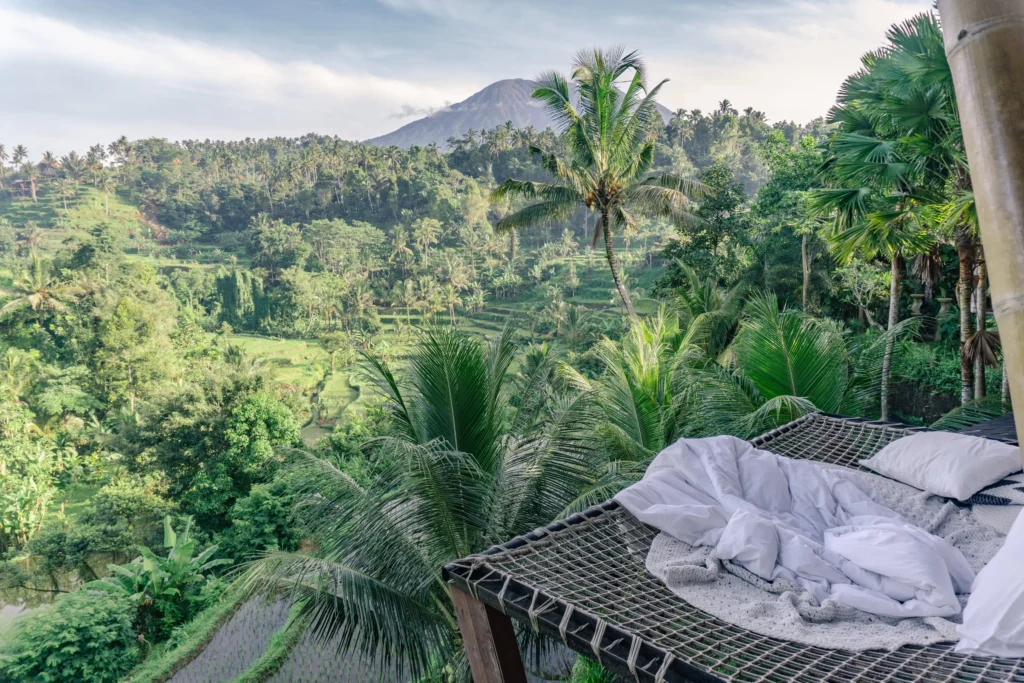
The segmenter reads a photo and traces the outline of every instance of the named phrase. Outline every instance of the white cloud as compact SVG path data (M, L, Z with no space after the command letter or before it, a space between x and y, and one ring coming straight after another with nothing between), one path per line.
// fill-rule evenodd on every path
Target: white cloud
M233 107L240 100L259 107L265 117L289 111L289 120L303 131L340 132L348 137L362 138L387 132L392 126L387 115L403 105L425 108L442 106L447 102L463 98L470 88L451 83L438 87L362 73L349 73L310 60L274 61L249 50L223 47L157 33L136 30L112 31L86 30L75 25L38 14L0 7L0 80L10 85L15 78L27 78L29 74L87 73L97 79L122 81L125 100L129 100L135 87L144 87L150 96L173 95L176 100L189 95L201 103L230 100ZM66 85L54 98L64 103L91 96L84 81L81 90ZM344 130L316 128L323 120L317 113L332 112ZM173 112L168 112L172 124L167 131L152 131L158 135L174 136ZM310 112L309 125L304 127L296 112ZM210 128L224 130L211 110ZM125 115L134 108L132 102L125 102ZM278 134L280 130L266 130L267 135ZM239 121L248 133L253 128Z
M724 97L741 107L752 106L765 112L772 120L793 119L803 123L828 111L843 80L860 67L859 59L866 52L883 45L886 31L890 26L930 7L930 0L919 0L914 4L889 0L858 0L848 3L829 3L827 7L809 2L799 2L786 9L786 20L774 22L733 20L706 25L700 52L652 53L649 63L652 76L672 78L672 91L666 91L666 104L708 110ZM691 26L681 28L692 32Z

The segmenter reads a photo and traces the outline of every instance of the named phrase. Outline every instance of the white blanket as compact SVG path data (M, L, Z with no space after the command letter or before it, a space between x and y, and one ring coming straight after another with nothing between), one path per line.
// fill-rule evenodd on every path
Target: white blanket
M714 557L737 564L765 581L786 580L802 586L819 604L827 599L874 614L890 617L952 616L962 609L956 593L968 593L975 574L962 553L945 541L905 521L899 514L877 502L873 489L853 473L819 467L813 463L776 456L733 437L681 440L658 454L641 481L618 494L615 499L636 518L692 546L712 546Z

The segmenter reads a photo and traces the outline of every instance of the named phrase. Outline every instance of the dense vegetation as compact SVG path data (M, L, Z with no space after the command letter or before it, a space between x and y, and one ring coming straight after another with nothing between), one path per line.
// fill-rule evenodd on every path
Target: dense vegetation
M637 53L581 52L570 76L545 74L536 91L560 127L543 131L502 126L449 140L448 147L378 148L322 136L235 141L120 140L63 156L0 145L0 431L0 603L68 592L0 641L0 679L117 680L155 647L171 652L182 627L219 600L238 570L247 589L294 589L301 623L372 658L432 680L463 678L466 668L440 572L442 564L606 498L640 475L654 454L679 437L726 433L749 436L815 410L925 423L959 406L946 423L1002 411L999 338L986 306L986 275L952 84L936 20L926 14L890 30L889 43L846 82L827 121L768 124L764 113L722 102L714 113L678 110L665 125L653 105L658 93ZM602 674L581 660L578 679Z

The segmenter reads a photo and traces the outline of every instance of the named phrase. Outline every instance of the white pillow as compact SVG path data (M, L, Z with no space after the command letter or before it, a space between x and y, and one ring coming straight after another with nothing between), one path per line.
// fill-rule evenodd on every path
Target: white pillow
M980 490L1023 468L1019 447L987 439L968 435L936 431L918 433L895 440L866 461L862 460L860 464L880 474L933 494L964 501Z
M1001 548L995 556L976 576L969 599L963 613L963 623L956 629L959 637L955 650L959 652L1011 658L1024 658L1024 573L1021 569L1021 560L1024 556L1024 514L1018 514L1017 518Z

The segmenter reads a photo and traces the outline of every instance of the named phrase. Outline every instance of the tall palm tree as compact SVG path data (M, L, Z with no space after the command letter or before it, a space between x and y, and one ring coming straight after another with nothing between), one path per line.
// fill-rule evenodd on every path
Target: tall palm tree
M566 159L532 146L530 151L540 155L541 165L555 178L553 183L508 179L494 190L493 199L518 198L538 201L503 218L496 226L497 231L511 231L566 219L581 206L599 212L593 235L594 244L603 237L606 256L616 288L630 317L637 318L633 304L619 271L612 240L613 233L636 229L640 215L663 215L679 222L697 222L689 210L690 199L704 196L705 188L699 182L683 179L670 174L647 176L654 163L655 140L662 121L654 102L665 80L648 89L645 67L638 53L615 49L579 52L574 61L571 79L576 86L578 105L574 105L569 79L555 72L540 75L533 97L543 102L563 133L568 153ZM617 86L621 78L629 81L621 93Z
M304 600L302 610L312 621L312 633L324 642L335 637L358 653L409 673L413 679L433 674L432 680L461 680L468 676L453 607L440 570L447 563L552 520L562 513L592 476L586 430L591 427L572 401L550 404L545 399L553 371L553 359L529 365L528 377L519 379L517 408L510 402L514 376L509 370L518 353L513 324L485 348L477 338L450 328L425 330L403 376L396 377L385 360L366 355L367 373L381 395L388 418L388 434L367 444L379 473L364 487L329 462L310 454L297 455L292 474L302 501L296 509L313 534L315 550L307 554L271 552L253 565L248 581L264 591L283 589Z
M962 403L972 400L974 370L964 351L973 330L969 304L974 283L975 259L978 235L970 172L967 163L952 77L945 52L942 33L937 19L932 13L924 13L891 28L887 34L888 42L884 49L862 57L864 68L845 82L831 118L844 134L864 136L886 144L886 149L898 154L898 162L906 164L905 176L919 206L930 207L937 220L931 221L939 237L956 245L960 263L959 302L961 317L961 367Z
M21 168L21 172L29 186L30 191L33 203L37 203L37 194L38 182L40 178L40 172L37 166L29 162L24 162Z
M4 145L0 143L0 167L4 166L10 157Z
M11 160L13 165L18 166L26 160L28 156L28 149L23 145L20 144L13 147Z
M68 210L68 198L74 198L77 193L77 182L69 178L58 178L56 182L56 190L62 201L64 210L66 213Z
M104 193L105 207L105 215L109 217L109 198L110 194L116 191L117 183L112 173L108 171L104 170L98 173L96 183L99 190Z

